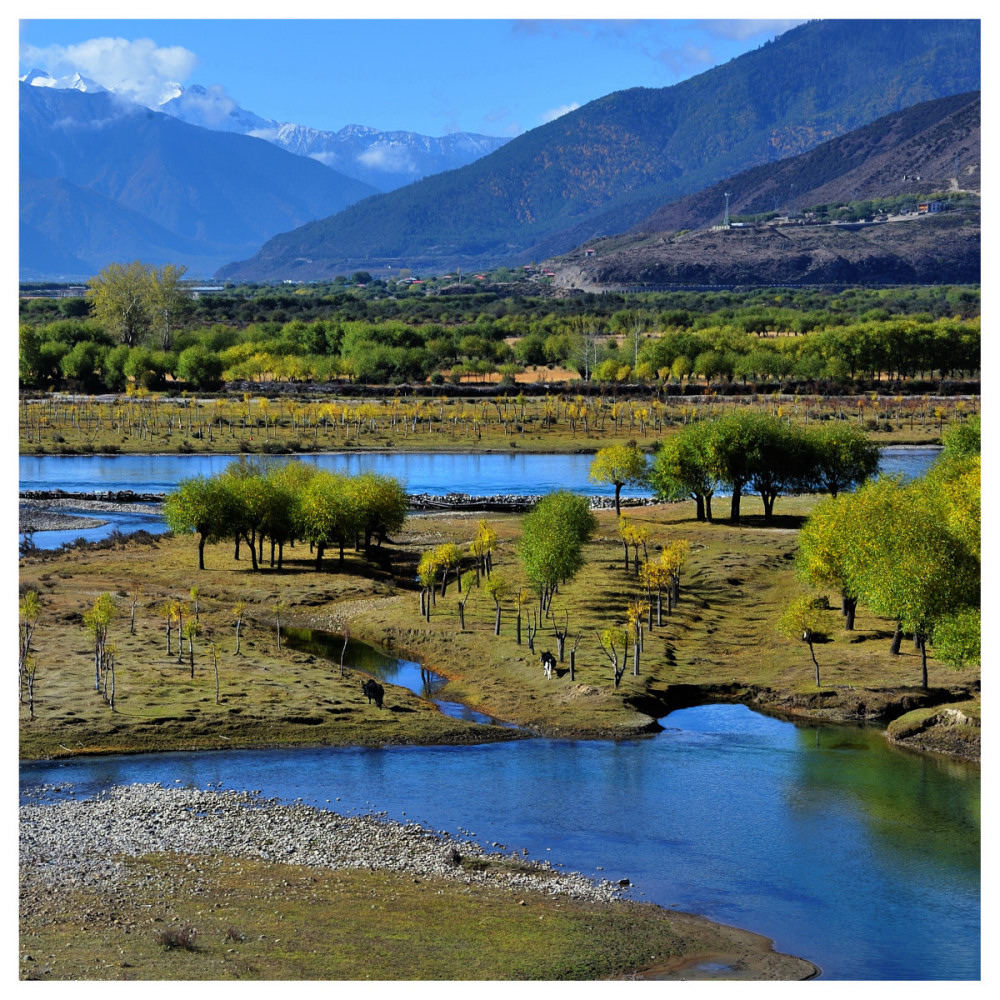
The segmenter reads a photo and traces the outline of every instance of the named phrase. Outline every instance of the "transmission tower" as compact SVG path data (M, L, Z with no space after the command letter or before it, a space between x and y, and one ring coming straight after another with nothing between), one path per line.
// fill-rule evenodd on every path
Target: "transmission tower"
M730 192L726 192L724 196L725 198L725 212L723 225L727 227L731 226L730 225L729 200L731 196Z

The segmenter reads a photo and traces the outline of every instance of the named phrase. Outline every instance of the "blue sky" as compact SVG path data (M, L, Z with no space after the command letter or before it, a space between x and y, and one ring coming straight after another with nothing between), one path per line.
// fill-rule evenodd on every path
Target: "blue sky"
M19 76L35 67L59 76L77 71L111 88L122 84L144 103L153 104L167 80L218 88L216 93L263 117L333 131L353 122L387 130L404 129L435 136L460 131L512 136L611 92L635 86L666 87L757 47L802 20L738 20L717 15L711 20L671 20L643 18L649 11L670 12L665 3L629 2L630 21L585 19L590 8L606 13L610 5L581 0L570 7L555 2L526 7L550 16L503 20L472 20L449 17L447 5L423 4L399 9L424 15L425 20L385 17L375 20L256 20L225 17L225 5L172 5L181 14L189 7L215 18L162 20L64 19L47 10L67 6L42 2L31 7L36 17L19 21ZM726 6L716 4L699 8L706 13ZM241 5L240 13L253 13L253 6Z

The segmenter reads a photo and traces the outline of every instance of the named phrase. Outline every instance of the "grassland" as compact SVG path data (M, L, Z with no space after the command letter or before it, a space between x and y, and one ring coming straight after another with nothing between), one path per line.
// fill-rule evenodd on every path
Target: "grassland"
M921 690L919 652L905 643L899 656L888 654L891 624L860 612L853 632L844 631L834 593L825 615L828 641L815 647L823 684L817 689L806 645L781 637L775 623L792 595L803 592L793 566L797 526L815 501L807 497L782 499L773 523L765 524L750 500L741 524L696 522L691 503L632 508L628 516L649 533L649 550L679 538L690 545L678 606L645 632L637 676L630 662L618 688L596 637L604 628L624 621L628 602L644 595L632 567L626 570L614 512L598 511L599 532L587 547L585 569L559 591L528 650L529 596L522 613L522 643L517 644L513 599L502 602L500 636L494 635L495 606L481 588L465 594L465 628L460 627L456 586L436 598L428 622L420 614L414 572L421 552L447 541L471 542L479 514L417 514L385 550L389 566L373 567L356 554L318 574L305 548L286 550L284 569L253 573L246 558L236 561L229 543L207 547L205 571L198 571L194 536L26 557L21 562L21 588L39 592L43 609L35 636L35 718L21 705L21 757L47 757L67 754L301 744L443 743L513 737L510 731L447 719L423 699L390 685L382 712L366 702L355 670L278 643L277 613L283 624L339 632L348 624L351 635L417 661L451 680L445 696L534 732L578 736L625 736L648 730L670 708L698 699L738 699L778 712L834 718L893 718L910 709L978 697L978 670L953 671L931 660L929 691ZM105 590L115 594L120 611L109 636L115 647L115 711L94 688L93 643L81 616ZM527 591L516 553L520 517L491 514L487 519L498 535L494 570ZM193 606L192 587L197 588L200 635L180 651L174 634L168 656L162 603L172 599ZM554 628L568 628L565 660L552 680L544 678L537 655L556 646ZM237 656L233 609L240 600L248 609ZM568 678L569 650L576 646L574 678ZM134 635L130 629L131 605L137 587Z
M21 979L41 980L552 980L634 978L697 979L689 967L708 960L730 964L732 979L803 979L815 973L809 962L774 953L765 938L645 904L588 902L532 891L515 894L486 886L360 870L337 871L248 860L160 855L127 861L125 885L113 901L95 886L54 894L35 878L22 883ZM157 942L165 929L197 928L192 948L166 948Z

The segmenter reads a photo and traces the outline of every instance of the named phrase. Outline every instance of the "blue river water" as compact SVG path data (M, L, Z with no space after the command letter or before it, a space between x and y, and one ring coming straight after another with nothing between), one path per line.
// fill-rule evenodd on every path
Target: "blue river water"
M823 978L841 980L974 980L980 978L979 767L892 748L874 727L803 727L758 714L740 705L711 705L677 711L660 720L665 730L656 736L624 742L529 739L507 743L449 747L330 748L159 754L21 763L21 790L40 783L74 784L78 795L90 795L112 785L139 782L258 789L265 795L347 813L372 811L476 840L486 848L496 843L596 877L631 880L633 898L694 913L770 936L778 950L808 958L823 970Z
M614 487L591 482L589 476L592 454L557 454L365 452L299 455L302 461L353 475L369 471L399 479L410 494L440 494L452 492L480 495L511 494L545 494L562 488L593 496L614 496ZM220 474L236 455L170 455L76 456L19 456L19 485L20 491L62 489L68 492L127 491L161 493L172 491L183 478ZM81 538L96 541L116 529L125 533L141 529L156 533L166 530L162 520L155 513L99 514L108 523L98 528L37 532L33 543L42 548L56 548ZM884 473L900 473L909 478L921 475L940 452L940 448L885 448L879 470ZM625 496L651 496L649 489L625 490Z

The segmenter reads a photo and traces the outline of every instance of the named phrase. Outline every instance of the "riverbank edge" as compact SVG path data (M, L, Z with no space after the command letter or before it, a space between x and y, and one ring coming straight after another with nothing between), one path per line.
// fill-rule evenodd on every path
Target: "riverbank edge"
M911 713L933 709L945 714L949 705L965 702L979 695L978 690L938 688L894 688L890 689L822 688L813 693L785 691L765 687L736 684L668 685L643 697L626 699L626 703L635 713L635 723L611 728L587 728L534 724L526 730L530 736L574 740L625 740L654 735L663 730L658 720L676 710L709 703L743 704L755 710L793 723L823 725L888 724ZM970 738L950 749L945 740L934 741L928 724L922 738L898 738L885 731L884 736L890 742L919 751L948 755L979 764L981 757L980 740ZM362 621L355 621L351 623L353 637L380 647L386 647L386 637L367 632ZM421 656L392 637L390 654L419 662ZM461 680L461 674L438 660L433 669L448 681ZM489 706L472 704L469 708L495 717ZM954 721L944 714L940 721L940 727L950 727Z
M524 893L537 891L608 907L625 906L688 925L677 933L679 950L687 944L690 927L704 927L716 938L710 951L697 949L675 955L667 962L637 968L621 978L640 980L809 980L822 971L810 961L776 951L772 939L697 915L628 899L629 881L615 883L568 871L511 848L510 853L487 851L474 841L458 841L445 832L385 818L384 814L345 815L302 803L259 798L259 793L172 788L156 784L123 785L89 799L65 799L52 803L24 802L19 811L21 885L34 883L46 891L28 894L31 904L22 914L22 934L31 932L31 918L43 896L88 884L104 892L113 884L117 910L142 900L149 885L121 861L172 853L191 864L203 855L237 861L245 859L271 866L300 865L311 870L379 869L398 875L432 879L461 893L473 882L501 892L513 905L524 906ZM88 859L100 856L99 872Z

